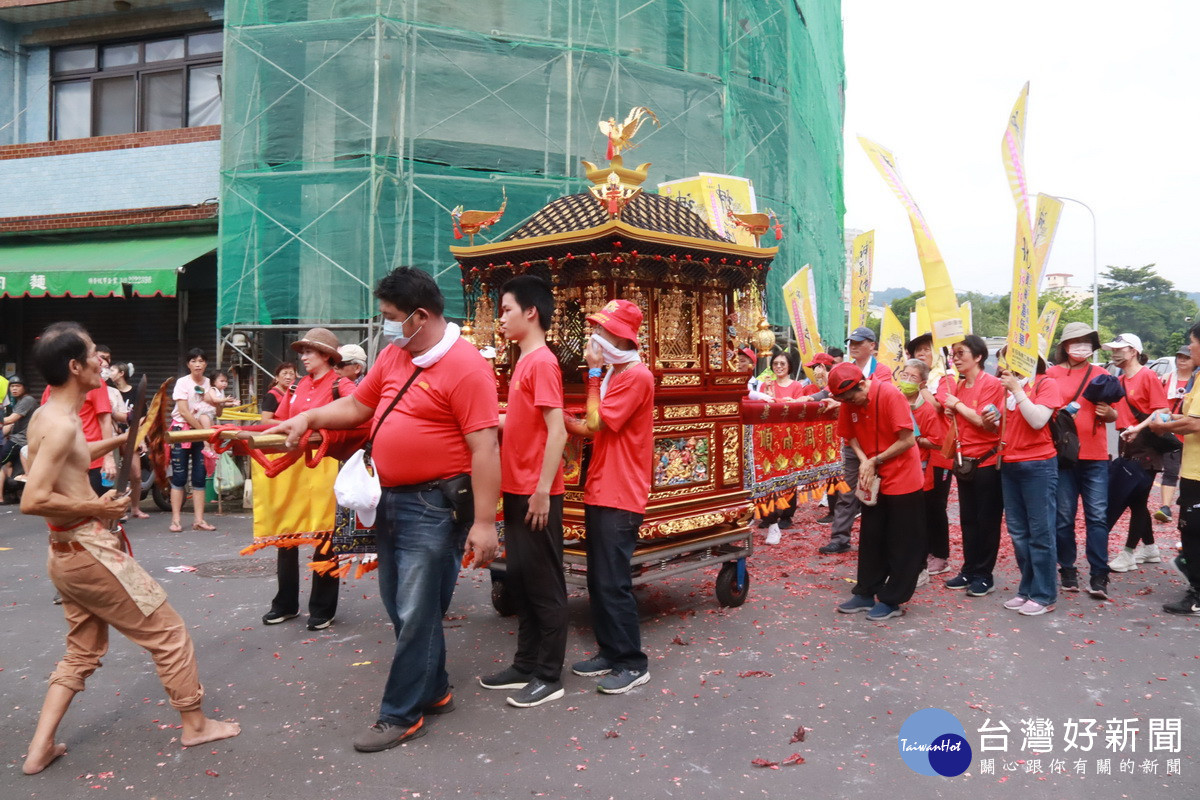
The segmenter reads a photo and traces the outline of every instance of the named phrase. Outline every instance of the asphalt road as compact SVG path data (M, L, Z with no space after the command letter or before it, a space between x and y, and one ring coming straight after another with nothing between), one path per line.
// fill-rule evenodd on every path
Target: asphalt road
M259 621L273 592L273 557L236 555L249 538L250 520L245 515L216 517L220 531L169 534L161 512L129 526L138 559L165 586L195 639L209 710L242 723L241 737L185 751L148 656L115 633L103 666L78 696L61 730L69 752L39 776L22 776L20 766L52 668L63 651L64 621L45 573L45 527L4 505L0 510L0 684L3 690L0 742L4 798L130 797L139 798L573 798L889 797L894 798L1193 798L1200 796L1197 697L1199 619L1171 617L1158 608L1180 594L1180 580L1161 563L1113 578L1113 600L1101 604L1085 595L1064 595L1052 614L1027 619L1001 609L1017 575L1007 541L998 574L998 593L976 600L934 584L918 590L906 616L880 624L833 612L853 583L854 555L818 556L827 530L804 508L779 548L761 547L752 558L750 599L739 609L719 609L711 591L715 570L685 574L639 589L645 648L651 657L651 682L623 696L600 696L590 680L567 675L567 697L534 710L507 707L503 692L483 691L474 678L506 664L515 645L515 620L494 613L487 573L463 573L445 626L458 710L429 721L429 735L388 752L358 755L348 741L374 719L393 640L372 576L343 582L338 621L327 632L309 633L298 619L269 629ZM967 773L953 778L918 776L900 758L897 736L908 715L925 708L943 708L961 721L974 756ZM586 592L572 593L568 661L591 653ZM1101 732L1089 752L1067 748L1068 722L1092 718ZM980 728L989 720L1010 726L1007 751L980 752ZM1053 725L1049 752L1022 741L1022 720L1041 718ZM1105 743L1107 722L1139 731L1121 745ZM795 753L805 762L776 769L753 765L755 759L780 762ZM1153 752L1150 724L1165 725ZM1178 742L1169 738L1170 720L1180 720ZM167 566L198 566L198 572L171 573ZM1106 758L1113 774L1097 774Z

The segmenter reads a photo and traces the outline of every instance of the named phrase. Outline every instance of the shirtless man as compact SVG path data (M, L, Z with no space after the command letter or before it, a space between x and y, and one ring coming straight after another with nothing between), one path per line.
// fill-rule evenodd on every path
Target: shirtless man
M151 653L171 703L181 714L184 747L236 736L241 728L235 723L207 719L201 708L203 689L199 681L193 646L183 621L167 602L164 590L121 547L109 524L127 513L131 499L112 490L98 497L88 481L88 463L122 444L125 434L90 443L86 442L78 413L87 392L101 385L101 362L90 336L76 323L57 323L47 328L35 345L32 359L51 387L49 399L33 416L27 430L31 465L21 504L22 513L44 517L50 529L49 576L63 598L62 606L68 624L67 653L55 669L23 767L25 774L36 774L66 752L66 745L55 742L57 729L70 704L107 651L109 625Z

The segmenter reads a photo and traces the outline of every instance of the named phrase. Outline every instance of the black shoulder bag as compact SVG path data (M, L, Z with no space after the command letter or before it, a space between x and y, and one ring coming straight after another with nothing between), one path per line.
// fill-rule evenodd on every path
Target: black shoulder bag
M1140 445L1160 455L1175 452L1181 450L1183 445L1179 438L1174 433L1157 433L1146 427L1140 430L1138 434L1130 444L1131 449ZM1133 402L1127 390L1125 400L1139 423L1143 422L1149 415L1138 408ZM1122 388L1125 388L1124 375L1121 379Z
M1074 416L1065 412L1065 406L1077 401L1088 382L1092 367L1088 366L1084 371L1084 376L1075 394L1064 407L1055 411L1049 423L1053 442L1057 452L1059 469L1073 468L1078 461L1081 444Z

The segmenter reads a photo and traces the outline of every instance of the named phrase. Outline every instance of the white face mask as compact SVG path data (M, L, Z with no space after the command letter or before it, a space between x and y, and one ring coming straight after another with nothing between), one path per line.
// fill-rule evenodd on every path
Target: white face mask
M618 348L606 339L597 334L592 334L589 341L597 346L600 350L602 354L606 365L610 365L624 363L631 363L638 360L637 350L623 350Z
M1067 353L1070 358L1079 361L1085 360L1093 354L1094 349L1089 343L1070 344L1067 348Z
M406 336L403 335L403 325L415 314L415 310L407 317L401 321L397 321L385 319L382 325L382 337L391 344L402 348L406 347L413 337L419 333L422 329L423 325L410 335Z

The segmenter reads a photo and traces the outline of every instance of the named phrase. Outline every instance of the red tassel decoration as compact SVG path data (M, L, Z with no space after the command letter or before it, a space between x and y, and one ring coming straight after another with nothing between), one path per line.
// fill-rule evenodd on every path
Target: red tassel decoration
M609 136L606 154L606 158L611 161L615 155L614 150L612 138L613 137Z
M454 238L457 240L461 240L463 238L463 234L459 226L456 223L453 227Z
M778 241L782 240L783 236L782 225L777 221L774 227L774 232L775 240Z

